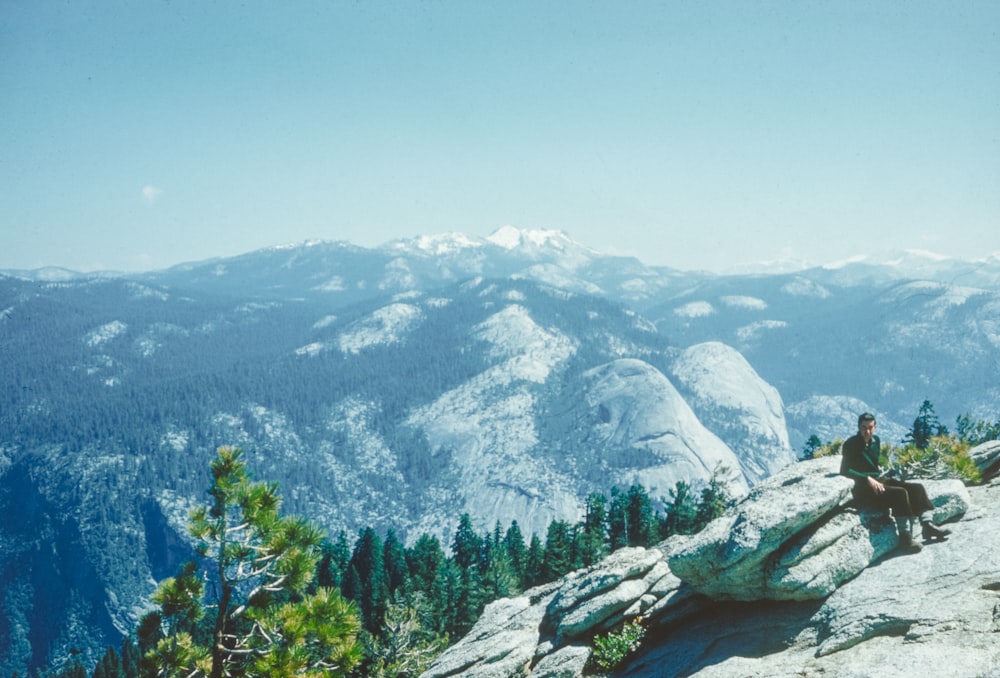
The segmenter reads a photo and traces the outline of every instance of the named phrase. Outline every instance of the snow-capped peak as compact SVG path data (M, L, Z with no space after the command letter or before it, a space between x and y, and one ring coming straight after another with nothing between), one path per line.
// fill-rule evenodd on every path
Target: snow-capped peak
M455 232L427 235L422 235L409 240L398 240L388 244L389 248L399 250L416 250L429 255L437 256L454 254L469 249L483 247L482 241L471 237L463 233Z
M838 270L853 264L861 263L867 261L867 257L864 255L856 255L845 259L844 259L828 263L823 265L822 268L828 270Z
M954 261L952 257L927 250L907 248L901 251L889 251L877 256L870 256L861 254L823 265L825 270L838 270L853 264L866 264L874 266L880 265L892 268L910 267L914 266L942 264Z
M722 272L725 275L776 275L786 273L795 273L812 268L815 264L811 261L802 258L790 256L782 257L760 261L743 263L730 267Z
M506 225L494 231L487 239L488 242L508 250L512 250L524 247L550 247L561 250L576 245L565 233L559 230L529 229L520 229L511 225Z
M298 242L286 243L274 245L269 249L276 251L290 250L311 248L323 245L329 242L319 239L309 239Z
M932 261L948 261L952 259L952 257L928 250L916 249L906 249L904 254L919 258L928 259Z

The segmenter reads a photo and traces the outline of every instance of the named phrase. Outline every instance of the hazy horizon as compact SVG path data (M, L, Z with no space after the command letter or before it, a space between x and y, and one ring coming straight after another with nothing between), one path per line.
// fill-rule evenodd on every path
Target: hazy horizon
M720 274L758 273L772 271L786 272L811 268L835 269L851 263L863 262L890 265L898 261L900 257L909 256L931 262L937 262L945 260L975 263L993 261L1000 264L1000 251L985 254L974 258L954 257L929 250L916 248L906 248L861 254L843 258L818 261L799 259L774 259L738 264L722 270L670 267L683 271L704 270L711 273ZM277 249L287 249L319 243L344 243L365 249L376 250L401 242L417 243L422 238L436 238L452 236L471 237L481 243L487 243L492 234L482 237L456 232L424 234L410 238L396 238L372 247L363 246L345 239L312 239L294 242L282 242L242 252L174 262L163 267L140 269L77 269L56 265L47 265L31 268L0 268L0 272L36 271L50 269L64 270L82 274L138 274L165 270L177 266L191 265L252 254L256 252ZM644 260L642 256L603 251L590 247L588 243L577 241L571 234L559 231L578 245L592 250L601 255L634 257L645 265L660 266ZM521 231L529 231L532 229L517 229Z
M811 2L612 3L308 2L289 5L249 1L233 12L227 6L190 0L120 6L85 0L66 4L0 4L0 74L3 160L0 164L0 269L149 270L313 239L344 240L366 247L427 234L459 232L482 238L507 223L526 229L555 229L598 251L637 257L650 265L721 272L761 261L795 259L826 263L875 252L915 249L973 261L1000 250L1000 2L829 3Z

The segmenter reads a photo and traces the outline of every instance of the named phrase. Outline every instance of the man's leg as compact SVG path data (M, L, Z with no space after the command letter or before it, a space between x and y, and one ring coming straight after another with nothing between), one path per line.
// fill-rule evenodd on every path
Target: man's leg
M951 534L951 530L935 526L933 520L933 505L930 501L925 488L922 484L909 482L904 484L910 498L911 506L918 511L922 537L926 541L934 539L942 540Z
M930 501L925 488L922 484L913 482L903 482L891 479L887 479L882 483L886 485L886 494L891 494L895 503L899 506L901 512L906 511L905 515L914 516L918 515L921 526L921 535L924 540L943 539L950 534L950 530L936 527L933 522L933 505ZM905 500L898 494L901 489L905 495ZM895 515L903 515L902 512Z
M912 535L913 513L911 509L908 493L900 484L883 481L885 491L882 498L890 508L895 519L899 538L899 548L905 552L914 553L921 550L921 545L913 540Z

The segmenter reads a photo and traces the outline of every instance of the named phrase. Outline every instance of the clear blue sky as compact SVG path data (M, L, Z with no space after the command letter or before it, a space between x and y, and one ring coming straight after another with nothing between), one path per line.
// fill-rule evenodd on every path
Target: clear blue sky
M646 263L719 270L747 262L792 256L822 263L866 252L913 248L973 259L1000 250L1000 2L803 1L763 2L352 1L274 2L4 0L0 10L0 269L54 265L72 268L141 270L316 238L374 246L399 237L455 231L483 237L502 225L561 230L594 249L640 256Z

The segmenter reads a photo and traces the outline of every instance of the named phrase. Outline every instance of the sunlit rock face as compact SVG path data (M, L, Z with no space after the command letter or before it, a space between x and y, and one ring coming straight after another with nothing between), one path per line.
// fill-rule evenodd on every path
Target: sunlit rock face
M594 635L619 629L624 622L640 622L647 631L640 648L614 675L647 678L680 676L815 675L865 675L870 666L889 666L894 674L927 666L937 674L967 678L994 674L1000 666L1000 650L995 643L1000 605L1000 540L994 527L1000 516L1000 484L969 488L954 480L925 481L938 520L955 531L946 541L928 543L918 554L900 555L894 523L879 513L860 513L850 504L850 481L838 475L839 457L797 463L754 487L736 506L697 535L672 537L655 549L627 548L615 552L595 566L569 574L558 581L490 604L471 632L439 657L423 678L546 676L589 676Z

